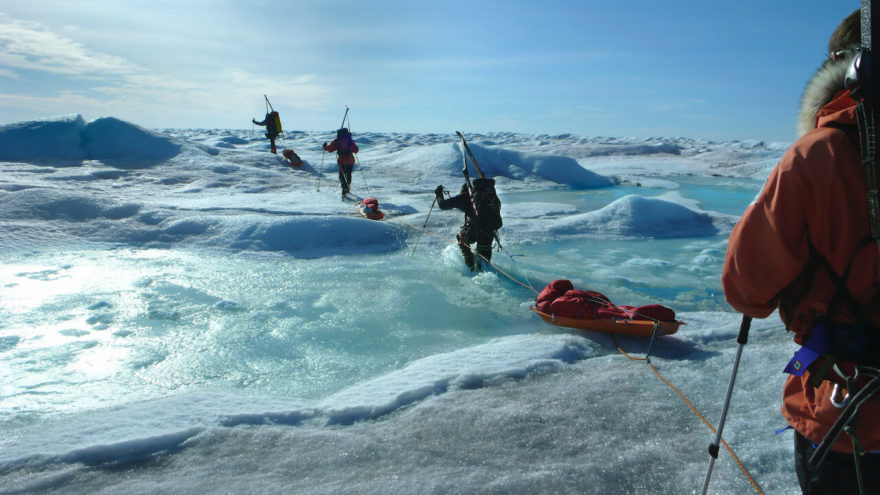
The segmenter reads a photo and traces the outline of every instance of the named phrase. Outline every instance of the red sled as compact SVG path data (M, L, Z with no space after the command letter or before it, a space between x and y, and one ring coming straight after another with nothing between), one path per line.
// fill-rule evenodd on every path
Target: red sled
M284 149L282 152L283 157L288 161L291 166L301 166L303 163L302 159L291 149Z
M675 333L684 323L675 319L675 314L673 310L664 306L653 304L638 307L614 304L605 296L599 292L574 289L570 280L559 279L549 283L539 294L534 305L529 308L547 322L554 325L592 331L640 336L670 335Z
M381 211L379 209L379 204L377 199L373 197L369 197L362 200L358 205L359 212L366 218L373 220L381 220L386 215Z

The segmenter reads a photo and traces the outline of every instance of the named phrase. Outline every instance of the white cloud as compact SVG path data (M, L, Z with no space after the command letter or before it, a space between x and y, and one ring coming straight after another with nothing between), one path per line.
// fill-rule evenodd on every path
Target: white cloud
M321 112L335 104L331 85L319 83L321 78L313 74L283 75L266 73L257 74L238 69L219 68L215 71L181 74L157 73L116 56L101 53L67 37L57 34L41 23L11 19L0 13L0 78L23 79L22 70L41 72L44 79L75 78L81 81L76 84L63 84L68 89L47 94L0 94L0 106L33 116L78 113L95 116L108 115L134 117L133 121L163 122L188 126L207 125L216 120L225 120L223 126L240 121L247 123L255 110L259 113L263 93L290 109L302 112ZM84 87L81 83L83 79L98 79L99 83Z
M19 74L12 70L6 69L2 67L0 67L0 77L3 77L11 79L18 79L20 78Z
M135 73L143 70L122 58L93 51L73 40L58 35L47 29L41 23L17 20L10 20L4 16L0 21L0 66L6 70L23 69L70 75L98 77L105 76L115 76Z

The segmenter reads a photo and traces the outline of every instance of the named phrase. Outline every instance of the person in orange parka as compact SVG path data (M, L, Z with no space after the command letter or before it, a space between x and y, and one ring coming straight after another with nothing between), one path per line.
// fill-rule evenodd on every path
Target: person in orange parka
M337 162L339 169L338 173L340 184L342 188L342 196L344 197L349 193L351 184L351 177L355 161L354 153L358 153L359 149L347 128L342 128L337 131L337 138L330 143L323 143L323 150L330 152L337 151Z
M788 330L795 332L794 340L803 346L826 315L838 322L853 322L855 318L845 303L834 304L836 317L827 314L836 289L828 269L820 262L823 256L839 276L852 264L845 285L863 307L870 309L871 331L880 333L880 254L877 243L864 241L869 233L866 180L858 146L856 103L844 87L844 77L860 45L860 19L858 9L840 24L829 42L829 57L808 84L802 99L799 121L801 136L784 154L753 204L749 206L730 235L722 277L726 299L735 309L750 317L765 318L777 309ZM815 386L809 381L818 368L812 366L800 376L789 374L783 389L782 414L795 431L795 460L797 474L803 493L858 493L851 437L842 433L825 460L816 470L808 469L807 461L842 411L831 402L842 399L845 392L838 384L838 395L833 397L834 383L826 380ZM880 488L880 397L867 401L860 409L857 436L868 455L858 456L865 487ZM836 378L834 370L825 377Z

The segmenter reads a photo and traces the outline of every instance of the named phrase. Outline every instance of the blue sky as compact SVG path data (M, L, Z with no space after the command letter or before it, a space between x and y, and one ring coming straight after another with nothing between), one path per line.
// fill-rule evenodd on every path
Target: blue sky
M349 105L352 131L445 133L503 131L594 136L679 137L789 141L795 138L795 119L803 86L824 58L829 37L839 21L861 5L859 0L704 0L458 1L372 1L43 0L0 0L0 124L77 112L87 119L111 115L148 128L250 128L251 117L263 118L265 93L280 113L285 129L335 130Z

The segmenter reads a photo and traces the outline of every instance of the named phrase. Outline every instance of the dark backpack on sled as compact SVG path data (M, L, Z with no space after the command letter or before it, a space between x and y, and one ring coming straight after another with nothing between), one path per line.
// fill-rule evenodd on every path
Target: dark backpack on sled
M495 191L495 183L494 179L488 178L478 178L473 181L473 200L477 215L483 228L487 228L491 230L496 230L502 227L503 223L500 211L501 207L501 203Z

